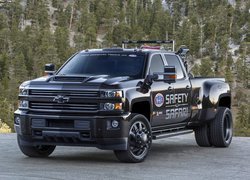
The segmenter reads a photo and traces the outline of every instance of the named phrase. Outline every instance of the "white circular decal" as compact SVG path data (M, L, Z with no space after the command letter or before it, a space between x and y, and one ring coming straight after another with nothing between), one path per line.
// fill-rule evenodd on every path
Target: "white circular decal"
M155 106L160 107L164 104L164 97L161 93L157 93L155 97L154 98L154 102Z

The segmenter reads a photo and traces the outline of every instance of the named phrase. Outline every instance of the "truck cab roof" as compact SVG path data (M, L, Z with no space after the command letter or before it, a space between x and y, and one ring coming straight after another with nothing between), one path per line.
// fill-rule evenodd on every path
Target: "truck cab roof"
M96 49L89 49L83 50L79 53L89 52L100 53L106 52L111 53L117 52L118 53L127 53L138 52L147 54L152 53L158 52L162 53L166 53L175 54L174 49L175 45L175 41L173 40L155 40L145 41L141 40L137 41L129 40L125 40L127 41L122 41L122 47L118 47L117 44L110 48ZM173 50L169 51L169 46L168 49L165 49L164 44L172 44L172 49ZM131 44L135 45L134 48L129 48L127 48L127 44L131 46ZM153 46L151 45L148 44L153 44Z
M133 48L106 48L102 49L88 49L80 51L80 53L141 53L145 54L158 53L164 53L175 54L175 52L166 50L164 49L149 49Z

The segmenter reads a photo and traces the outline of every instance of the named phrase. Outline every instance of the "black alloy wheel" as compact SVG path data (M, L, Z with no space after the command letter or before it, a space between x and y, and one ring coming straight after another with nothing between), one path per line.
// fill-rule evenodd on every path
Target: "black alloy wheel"
M149 122L145 116L138 114L131 119L130 124L128 131L128 145L127 150L115 150L114 152L116 156L120 161L125 162L129 162L136 163L144 161L148 154L151 148L152 140L152 136L151 127L149 123Z
M210 138L212 145L214 145L216 147L227 147L231 144L233 133L233 123L231 111L229 108L223 107L219 107L217 111L217 114L215 119L211 122L210 127L210 134L211 138Z

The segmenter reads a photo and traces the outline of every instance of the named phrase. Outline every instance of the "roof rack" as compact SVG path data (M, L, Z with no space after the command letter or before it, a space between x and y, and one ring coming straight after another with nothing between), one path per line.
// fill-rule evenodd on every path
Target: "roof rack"
M175 51L175 41L173 40L144 40L146 41L142 40L137 41L131 40L126 40L122 41L122 48L125 48L125 45L128 44L172 44L172 51Z

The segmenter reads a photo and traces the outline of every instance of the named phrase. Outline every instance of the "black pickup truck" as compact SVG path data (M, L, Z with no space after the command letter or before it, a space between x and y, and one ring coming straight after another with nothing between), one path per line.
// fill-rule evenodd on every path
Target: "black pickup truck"
M194 132L197 145L204 147L228 147L232 139L231 95L229 86L223 78L211 78L193 77L188 71L184 56L185 48L177 53L154 47L146 46L130 49L124 47L131 43L173 43L173 41L123 41L123 48L94 49L81 51L69 58L59 70L55 71L52 64L45 65L45 69L48 75L40 78L24 82L20 85L19 102L19 107L14 114L14 120L18 143L21 151L26 155L32 157L47 157L53 152L56 146L92 146L102 149L113 150L117 158L123 162L142 162L147 156L151 148L152 140Z

